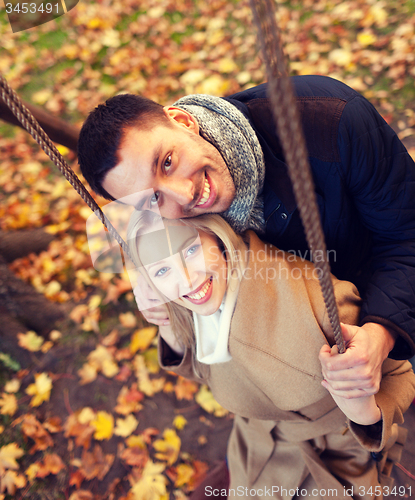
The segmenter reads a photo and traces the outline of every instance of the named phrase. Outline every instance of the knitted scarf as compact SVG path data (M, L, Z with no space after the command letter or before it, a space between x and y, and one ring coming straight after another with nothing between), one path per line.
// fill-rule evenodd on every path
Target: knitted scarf
M247 229L252 229L259 233L264 232L265 224L263 210L263 200L261 195L263 187L265 174L265 167L262 150L257 137L247 118L233 105L222 98L206 95L189 95L178 100L174 105L190 113L198 122L201 136L217 148L224 160L229 170L236 189L236 195L229 209L221 214L236 232L240 233Z

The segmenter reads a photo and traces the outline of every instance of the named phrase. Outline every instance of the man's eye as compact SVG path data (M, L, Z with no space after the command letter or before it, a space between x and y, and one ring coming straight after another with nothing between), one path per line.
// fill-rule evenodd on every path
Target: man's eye
M154 205L157 205L159 198L159 194L158 192L154 192L154 194L150 197L149 201L149 205L151 209Z
M168 172L172 165L172 159L171 155L168 155L164 162L164 168L165 172Z
M164 267L160 269L155 273L155 277L159 277L164 275L169 269L168 267Z

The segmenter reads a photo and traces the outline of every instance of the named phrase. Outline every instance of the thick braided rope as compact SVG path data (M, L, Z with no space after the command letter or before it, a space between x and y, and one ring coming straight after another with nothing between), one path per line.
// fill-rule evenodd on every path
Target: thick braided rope
M275 1L269 0L250 0L267 70L268 84L268 89L278 133L281 143L306 236L307 242L313 255L323 255L321 261L314 263L318 273L323 296L334 337L340 353L345 352L345 346L341 331L331 278L325 243L318 210L313 182L308 161L308 156L295 98L287 72L275 16Z
M16 117L39 145L51 159L63 175L96 215L128 256L132 259L127 245L89 193L45 132L31 113L23 104L19 97L9 85L4 77L0 74L0 83L1 97Z

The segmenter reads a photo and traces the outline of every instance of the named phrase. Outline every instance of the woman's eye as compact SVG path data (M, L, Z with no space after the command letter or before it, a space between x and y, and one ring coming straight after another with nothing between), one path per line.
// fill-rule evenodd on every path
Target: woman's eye
M195 254L198 249L200 245L194 245L190 247L186 252L186 256L189 256Z
M171 155L168 155L164 162L164 168L165 172L168 172L172 165L172 159Z
M164 267L160 269L155 273L155 277L159 277L164 275L168 270L169 269L168 267Z
M159 194L158 192L154 192L154 194L150 197L149 202L149 207L151 208L155 205L157 205L159 198Z

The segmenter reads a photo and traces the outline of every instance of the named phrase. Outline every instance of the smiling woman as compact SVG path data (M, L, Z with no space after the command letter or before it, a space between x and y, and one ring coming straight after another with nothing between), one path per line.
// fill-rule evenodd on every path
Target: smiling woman
M319 353L329 353L334 341L313 264L264 244L251 230L239 237L219 215L208 215L176 221L166 220L152 212L134 212L130 220L129 239L132 250L141 266L140 271L168 308L171 325L159 328L159 361L163 368L207 384L218 402L236 415L228 447L230 486L225 492L230 498L255 486L245 498L261 498L261 491L301 490L301 496L316 498L315 491L330 489L337 498L350 498L348 491L359 492L353 498L370 499L369 486L380 488L383 474L382 465L374 461L370 453L383 450L389 437L398 435L396 427L415 395L415 377L408 361L385 360L380 391L377 395L348 400L328 393L323 386ZM341 321L352 325L358 322L360 298L354 284L332 278ZM345 433L345 414L349 430Z

